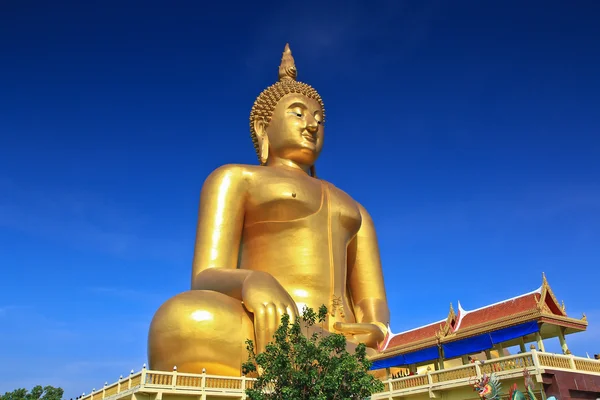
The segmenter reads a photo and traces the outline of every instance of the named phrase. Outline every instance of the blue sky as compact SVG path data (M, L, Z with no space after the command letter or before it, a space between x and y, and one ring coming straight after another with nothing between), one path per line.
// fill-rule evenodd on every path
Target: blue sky
M558 298L566 301L568 313L576 318L587 312L590 325L588 332L567 338L574 353L600 352L599 252L600 232L600 153L599 4L581 0L576 6L560 1L499 2L387 1L328 3L300 2L216 3L208 9L193 1L167 2L48 2L3 1L0 7L0 259L3 274L0 295L0 392L44 383L63 387L71 398L140 367L146 360L146 335L151 316L165 299L188 289L199 193L204 178L217 166L228 163L256 163L248 129L248 113L257 94L275 81L283 46L290 42L301 80L313 85L323 97L327 111L326 144L317 168L319 175L349 193L370 211L378 229L394 332L408 329L446 317L450 301L471 309L536 289L544 270Z

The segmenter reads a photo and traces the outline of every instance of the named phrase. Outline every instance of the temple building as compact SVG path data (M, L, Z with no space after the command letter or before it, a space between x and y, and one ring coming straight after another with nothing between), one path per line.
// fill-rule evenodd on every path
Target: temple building
M519 345L520 353L526 353L528 343L533 343L539 351L545 351L544 340L558 338L564 354L569 354L566 335L587 330L587 321L585 315L579 319L568 317L564 303L558 302L544 274L541 286L534 291L470 311L464 310L459 301L457 313L451 304L446 319L401 333L389 335L380 350L381 354L375 357L373 369L404 367L413 372L428 370L439 370L465 364L474 359L490 359L506 355L505 349Z

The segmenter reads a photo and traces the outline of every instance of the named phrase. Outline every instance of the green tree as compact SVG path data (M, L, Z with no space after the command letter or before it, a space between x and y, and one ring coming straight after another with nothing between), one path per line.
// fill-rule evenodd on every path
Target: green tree
M64 390L61 388L56 388L52 386L47 386L43 387L40 385L36 385L30 392L23 388L17 389L11 392L7 392L3 395L0 395L0 400L61 400L64 393Z
M324 331L322 326L326 318L327 308L322 305L316 314L311 308L305 308L301 317L291 324L289 315L285 314L274 336L274 341L267 345L264 353L256 354L254 344L250 339L246 341L249 358L243 365L244 374L259 375L252 389L247 389L246 394L250 400L268 400L272 399L291 400L303 400L364 399L384 389L383 383L368 373L372 364L367 358L365 344L359 344L353 353L347 352L345 336L338 334L330 334Z

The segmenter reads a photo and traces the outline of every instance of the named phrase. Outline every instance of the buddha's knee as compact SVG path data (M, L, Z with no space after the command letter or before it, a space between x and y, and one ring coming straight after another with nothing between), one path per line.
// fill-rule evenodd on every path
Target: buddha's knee
M244 308L240 301L217 292L201 290L193 290L176 295L161 306L154 316L150 326L148 342L148 356L151 369L170 371L175 365L180 372L201 373L204 368L208 374L239 376L242 364L247 358L245 343L246 339L254 339L254 331L251 317Z

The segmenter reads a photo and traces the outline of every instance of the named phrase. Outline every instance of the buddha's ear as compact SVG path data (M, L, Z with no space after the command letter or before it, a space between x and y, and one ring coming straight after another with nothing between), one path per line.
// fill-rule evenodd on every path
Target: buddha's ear
M267 127L268 125L264 118L260 117L256 118L253 125L254 125L254 130L259 140L262 140L266 135Z
M267 134L267 128L268 124L266 122L263 118L257 118L254 122L254 131L255 131L259 147L259 154L260 160L262 165L266 165L268 160L269 152L269 140Z

